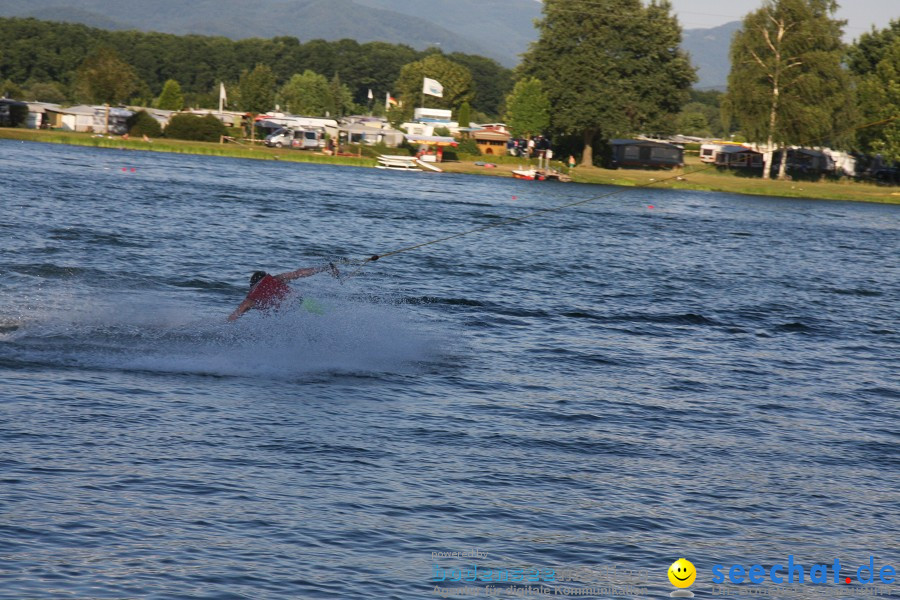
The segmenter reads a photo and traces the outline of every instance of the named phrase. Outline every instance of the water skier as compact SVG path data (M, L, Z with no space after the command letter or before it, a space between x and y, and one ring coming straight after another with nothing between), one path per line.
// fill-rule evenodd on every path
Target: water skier
M269 310L278 308L285 299L292 293L292 289L286 282L296 279L310 276L327 271L334 277L339 277L340 273L333 263L321 267L303 268L273 276L263 271L255 271L250 277L250 290L244 300L228 317L228 321L234 321L250 309Z

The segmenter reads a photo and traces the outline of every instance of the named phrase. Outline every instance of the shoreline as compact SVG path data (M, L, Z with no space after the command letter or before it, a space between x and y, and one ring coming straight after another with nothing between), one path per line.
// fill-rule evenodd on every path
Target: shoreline
M873 183L849 181L778 181L744 176L731 172L721 172L699 161L698 157L686 157L686 167L671 170L605 169L594 167L576 167L569 172L574 183L716 192L755 196L864 202L886 204L900 204L900 187L879 186ZM327 164L375 168L376 159L363 156L332 156L301 150L209 142L198 142L158 138L148 142L138 139L125 140L120 137L93 137L97 134L10 128L0 128L0 139L62 144L128 150L136 150L304 163ZM494 168L475 165L475 159L440 163L444 172L491 176L511 177L511 170L530 164L526 160L509 157L481 156L477 162L494 162ZM545 181L534 185L548 185Z

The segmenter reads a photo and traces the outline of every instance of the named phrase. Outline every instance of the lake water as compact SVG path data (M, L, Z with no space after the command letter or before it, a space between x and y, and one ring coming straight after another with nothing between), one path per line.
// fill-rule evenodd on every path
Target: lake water
M697 596L710 597L714 565L760 565L840 562L855 581L859 565L900 567L897 538L900 525L900 207L653 189L629 189L121 151L0 141L0 599L141 598L434 598L464 591L471 597L525 597L513 583L464 582L474 563L483 575L524 569L557 595L570 568L567 590L628 581L626 571L644 573L631 597L661 598L673 590L665 571L682 556L697 566ZM342 282L323 274L293 282L296 291L322 304L325 314L289 309L269 315L253 311L233 325L224 319L245 296L251 271L281 272L343 258L355 260L612 191L597 201L381 259ZM846 583L804 586L799 598L839 594ZM432 555L479 549L477 558Z

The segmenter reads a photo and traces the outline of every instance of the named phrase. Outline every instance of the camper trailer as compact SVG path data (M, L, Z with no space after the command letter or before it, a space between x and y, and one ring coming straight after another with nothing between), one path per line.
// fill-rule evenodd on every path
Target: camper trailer
M712 142L701 144L699 155L701 162L713 164L717 162L716 154L724 149L731 147L744 147L740 143L724 141L714 141Z

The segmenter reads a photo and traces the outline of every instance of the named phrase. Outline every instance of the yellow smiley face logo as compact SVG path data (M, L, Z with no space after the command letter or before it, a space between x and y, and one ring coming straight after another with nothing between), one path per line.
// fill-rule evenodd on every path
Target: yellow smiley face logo
M692 585L695 580L697 572L693 564L684 558L680 558L671 565L668 570L668 577L673 586L680 588L686 588Z

